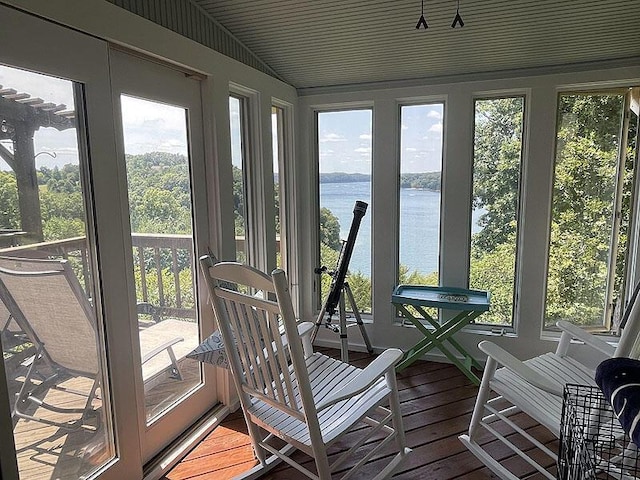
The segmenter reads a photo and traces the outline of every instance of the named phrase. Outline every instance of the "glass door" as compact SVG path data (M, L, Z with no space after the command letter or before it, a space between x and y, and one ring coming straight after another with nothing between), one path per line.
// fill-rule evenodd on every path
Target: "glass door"
M210 328L212 324L210 309L203 309L207 319L203 322L197 293L198 285L197 252L206 252L207 227L201 108L200 81L177 71L113 50L111 56L115 104L121 124L122 140L119 146L122 165L126 172L131 249L128 274L131 292L135 291L135 311L137 315L134 336L138 354L135 358L138 404L144 459L149 460L211 407L216 396L214 380L208 381L199 362L185 357L200 343L203 324Z
M98 224L104 211L101 205L105 170L114 152L113 136L103 128L103 120L113 118L110 102L99 102L97 92L109 92L106 43L0 6L0 16L6 23L0 31L0 45L12 45L0 50L0 341L3 356L0 381L1 417L10 419L10 429L1 429L2 478L41 479L112 478L142 474L130 437L113 421L117 416L126 420L127 413L117 409L117 376L106 345L112 330L108 327L112 294L107 286L109 274L101 256L113 253ZM6 456L16 455L11 469L6 469Z
M79 110L83 109L82 86L72 81L0 64L0 191L0 202L4 207L0 215L0 327L9 396L12 400L14 441L17 449L20 478L78 478L89 474L114 456L115 448L106 376L105 353L99 293L94 280L100 275L95 267L92 235L86 170L88 161L78 144L85 136ZM69 339L68 331L76 333Z

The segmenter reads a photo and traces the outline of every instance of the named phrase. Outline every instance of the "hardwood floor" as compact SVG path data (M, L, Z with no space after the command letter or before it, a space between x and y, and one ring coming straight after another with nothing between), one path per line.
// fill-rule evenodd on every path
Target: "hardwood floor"
M467 430L478 389L453 365L421 361L413 364L398 374L399 393L408 445L413 449L413 453L403 462L394 478L408 480L445 480L450 479L485 480L498 478L462 445L457 437ZM247 431L241 412L237 411L230 416L165 476L163 480L182 480L229 479L255 465ZM542 477L532 467L509 451L500 442L494 441L489 446L496 455L522 478L538 479ZM523 414L518 414L518 424L557 452L557 442L551 433ZM360 474L353 478L364 479L373 478L384 461L384 457L394 454L392 444L367 463ZM262 478L266 480L294 480L307 478L293 468L283 465ZM360 367L366 366L373 357L365 353L350 352L350 362ZM344 440L333 446L331 452L336 455L350 439L347 435ZM338 359L340 351L332 349L318 349ZM304 461L304 455L298 452L293 456L300 461ZM311 468L313 462L309 457L306 465ZM348 461L356 463L357 454ZM551 471L555 471L555 466L549 465Z
M100 388L92 403L93 411L78 429L66 429L31 420L14 418L14 439L20 480L74 479L86 477L115 455L108 431L105 427L107 423L102 405ZM153 386L145 392L145 401L148 413L158 411L174 402L199 382L200 369L197 361L183 358L180 362L182 377L181 381L167 374L154 378ZM86 394L90 391L92 381L84 377L69 376L59 387L46 390L42 399L47 403L62 408L78 408L82 410L87 400ZM27 348L18 355L10 355L5 361L10 398L14 398L21 388L30 365L28 358L36 352L33 348ZM60 413L31 404L28 413L49 421L70 424L79 420L81 413ZM5 353L12 348L3 348Z

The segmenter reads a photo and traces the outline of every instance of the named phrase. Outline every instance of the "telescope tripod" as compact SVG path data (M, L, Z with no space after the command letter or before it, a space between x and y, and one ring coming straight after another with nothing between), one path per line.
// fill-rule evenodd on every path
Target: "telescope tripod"
M368 353L372 354L373 350L355 301L353 294L349 286L348 282L344 281L341 290L338 304L339 316L339 322L338 326L331 324L331 315L326 319L325 326L340 334L341 348L341 360L348 364L348 343L347 328L350 326L358 326L366 346ZM316 321L311 337L312 344L314 342L320 327L324 323L327 306L327 301L325 301ZM345 304L345 295L349 302L355 318L356 322L348 325Z

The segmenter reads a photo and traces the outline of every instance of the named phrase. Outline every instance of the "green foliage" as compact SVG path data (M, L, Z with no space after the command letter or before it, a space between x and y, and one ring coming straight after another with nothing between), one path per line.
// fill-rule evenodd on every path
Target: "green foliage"
M441 172L424 172L420 173L409 173L401 174L400 179L400 184L401 188L407 188L426 189L434 191L440 191L441 187ZM319 178L320 183L344 183L371 182L371 174L336 172L330 172L328 173L320 173Z
M523 98L508 98L476 101L474 148L474 172L473 207L485 211L477 221L482 230L472 235L469 287L489 291L491 295L491 310L478 318L481 323L510 325L512 320L515 272L515 252L519 193L522 125L523 117Z
M601 323L605 303L608 262L615 190L616 170L622 102L622 96L576 96L561 96L561 129L558 136L555 175L545 322L548 326L560 319L568 319L577 324L594 325ZM616 270L618 275L614 289L619 290L624 269L624 257L618 253ZM625 196L630 195L630 175L626 175ZM628 224L628 199L627 210L624 214L623 226Z
M0 228L5 229L20 229L20 219L18 203L17 185L15 175L11 172L6 172L0 171Z
M360 272L356 272L354 273L350 273L346 279L353 294L356 305L360 313L371 313L372 309L372 292L371 288L372 286L370 277Z
M503 98L476 102L476 121L474 141L474 176L473 209L482 208L486 212L477 220L481 230L473 236L474 257L478 258L484 253L491 252L498 246L506 242L508 238L513 238L517 227L516 223L519 189L523 102L523 98Z
M49 191L60 193L76 193L81 191L81 185L78 165L68 164L61 168L55 167L53 169L43 166L37 174L39 185L46 185Z
M496 247L493 251L480 254L474 262L470 274L470 283L472 287L488 290L491 295L491 305L490 310L482 315L478 320L482 323L492 324L511 325L512 319L514 284L515 236L510 238L504 243Z
M368 174L356 173L334 172L329 172L327 173L319 173L319 179L320 183L340 183L363 182L370 182L372 177Z
M401 174L400 183L400 188L405 188L424 189L434 191L441 191L441 172L426 172L424 173L409 173Z
M426 274L419 273L418 271L410 271L408 267L401 264L399 267L399 284L424 285L428 285L437 286L439 281L439 276L437 271Z
M241 169L233 165L233 198L234 206L235 232L236 236L240 236L245 235L245 220L246 216L245 207L244 186L243 173Z
M599 324L602 320L610 242L622 97L618 95L574 95L560 97L558 138L557 143L546 304L546 324L550 325L562 318L581 324ZM474 207L484 209L486 213L478 220L482 230L472 237L470 285L489 290L492 295L491 311L481 317L481 322L511 324L519 186L519 163L521 127L520 121L522 104L518 98L477 102L474 171ZM627 160L623 203L620 245L624 244L628 230L632 164ZM617 275L615 290L619 289L624 268L624 248L619 248L616 267Z
M327 208L324 207L320 209L320 243L327 246L331 249L339 251L341 249L340 230L340 226L338 218ZM321 263L328 267L332 267L336 264Z
M161 273L163 293L163 299L160 299L160 294L158 284L158 278L155 269L145 269L145 277L147 292L147 301L155 306L172 307L177 308L176 293L176 287L172 268L163 268ZM192 276L190 268L180 270L179 275L181 300L181 304L180 308L195 308L195 303L193 293ZM134 273L136 289L136 298L140 299L144 298L142 286L143 284L140 269L137 264L134 268Z
M183 155L160 152L154 152L141 155L127 155L127 175L129 198L131 227L133 232L154 233L191 234L192 230L191 198L190 191L190 176L187 159Z
M82 193L79 190L68 192L56 190L51 190L46 186L40 186L41 211L43 226L43 232L45 241L52 241L81 236L85 236L85 213Z
M133 232L165 234L191 234L191 208L185 206L180 197L174 191L166 190L155 187L149 187L135 197L136 202L131 205L130 215Z
M339 251L330 247L324 243L320 243L320 260L321 266L326 266L331 272L335 267L339 257ZM320 277L321 298L324 300L329 291L331 282L331 277L326 274L322 274Z

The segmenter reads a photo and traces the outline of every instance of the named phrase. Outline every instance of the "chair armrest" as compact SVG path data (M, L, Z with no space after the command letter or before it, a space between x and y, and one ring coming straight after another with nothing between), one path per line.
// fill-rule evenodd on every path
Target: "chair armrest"
M557 327L571 336L572 339L576 339L581 341L602 353L608 357L612 357L614 355L615 349L612 345L577 326L569 322L561 320L556 323ZM568 341L565 346L562 341L558 349L558 353L562 356L564 356L568 347ZM561 351L561 344L564 349L564 351Z
M185 339L181 337L177 337L173 339L168 341L167 341L150 351L143 355L142 360L143 364L152 358L156 356L166 350L170 350L173 345L180 342Z
M313 348L311 340L311 334L315 326L313 322L303 322L298 325L298 333L302 340L304 354L305 358L310 357L313 353Z
M403 352L399 349L391 348L383 352L370 364L354 378L341 388L321 401L317 406L317 410L319 411L332 405L362 392L379 380L382 376L391 371L403 356ZM395 371L390 373L395 375Z
M313 347L311 341L311 334L315 326L312 322L302 322L297 325L298 335L301 338L303 346L304 356L306 358L310 357L313 353ZM283 346L288 346L288 340L283 328L281 330Z
M307 335L310 335L314 327L314 323L306 321L298 324L298 333L300 337L303 337Z
M562 397L563 393L563 385L553 380L548 379L531 368L523 362L512 355L494 343L487 341L483 341L479 343L478 348L490 357L496 360L498 363L522 378L526 381L534 386L554 395Z

